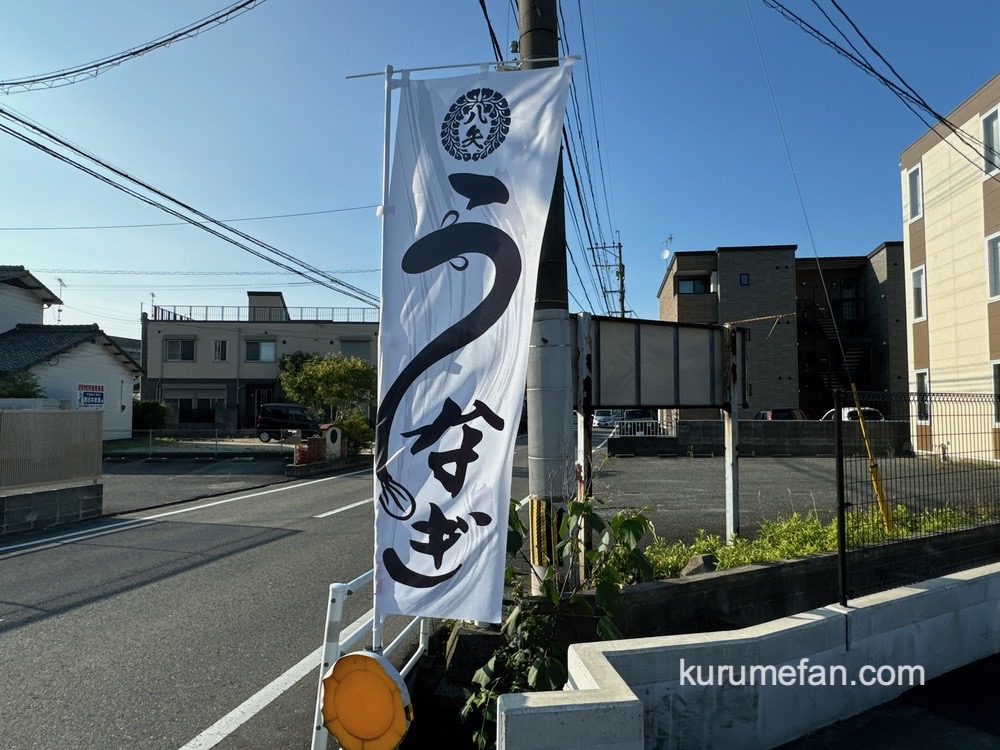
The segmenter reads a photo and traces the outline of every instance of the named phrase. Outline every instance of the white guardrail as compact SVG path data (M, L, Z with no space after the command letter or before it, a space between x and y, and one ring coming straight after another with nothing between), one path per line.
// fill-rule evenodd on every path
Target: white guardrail
M328 600L325 639L319 673L316 705L313 726L312 750L326 750L328 741L331 736L324 724L322 713L322 679L334 662L341 656L354 650L363 650L359 645L367 638L370 644L375 613L373 608L353 624L348 632L344 633L342 620L345 600L362 587L372 583L374 570L370 570L349 583L334 583L330 585ZM383 649L381 655L389 658L400 649L412 633L419 629L419 643L416 651L401 669L400 674L404 679L416 665L421 656L427 652L430 632L430 617L414 617L401 631L392 642Z
M612 432L611 437L661 436L671 437L676 433L672 425L665 425L656 420L630 420L628 421L618 421L615 425Z

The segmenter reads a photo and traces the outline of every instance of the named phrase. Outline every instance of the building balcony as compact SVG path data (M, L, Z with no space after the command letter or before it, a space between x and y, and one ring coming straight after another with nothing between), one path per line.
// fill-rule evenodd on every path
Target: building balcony
M375 308L325 307L199 306L154 306L149 319L153 321L218 322L322 322L345 323L379 323L379 310Z

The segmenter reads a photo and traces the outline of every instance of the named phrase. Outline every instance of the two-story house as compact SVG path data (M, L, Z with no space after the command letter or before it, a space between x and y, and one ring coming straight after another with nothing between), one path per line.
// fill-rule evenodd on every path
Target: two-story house
M281 357L297 352L320 354L340 353L375 363L379 310L372 308L341 308L287 307L282 293L249 291L247 307L155 306L150 314L142 314L142 362L146 375L142 388L143 398L162 401L171 407L177 426L212 427L229 430L253 428L261 404L283 400L278 380Z

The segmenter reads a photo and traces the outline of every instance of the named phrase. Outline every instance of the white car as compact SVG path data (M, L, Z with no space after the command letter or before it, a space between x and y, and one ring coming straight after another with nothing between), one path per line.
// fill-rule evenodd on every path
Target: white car
M845 407L841 409L842 415L841 417L842 421L860 421L861 417L865 422L884 421L884 417L879 410L871 407L862 407L860 417L857 409L852 407ZM831 408L821 419L821 421L833 421L835 417L835 410Z
M614 411L610 409L596 409L593 414L592 423L593 427L608 428L613 428L617 421L616 416Z

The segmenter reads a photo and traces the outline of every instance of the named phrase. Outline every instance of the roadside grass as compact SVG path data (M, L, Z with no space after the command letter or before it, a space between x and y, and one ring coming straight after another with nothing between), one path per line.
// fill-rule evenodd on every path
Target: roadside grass
M715 558L716 569L723 570L749 564L778 561L837 549L837 520L824 522L811 512L806 514L793 513L789 516L761 523L759 532L754 539L738 537L728 546L720 536L700 530L690 543L679 541L668 543L663 537L655 536L644 551L651 563L657 579L676 578L694 555L712 554ZM892 510L893 529L891 533L886 530L878 508L869 508L848 513L846 517L846 535L849 548L910 537L916 535L966 528L999 520L996 514L980 507L969 509L942 507L913 512L901 504Z

